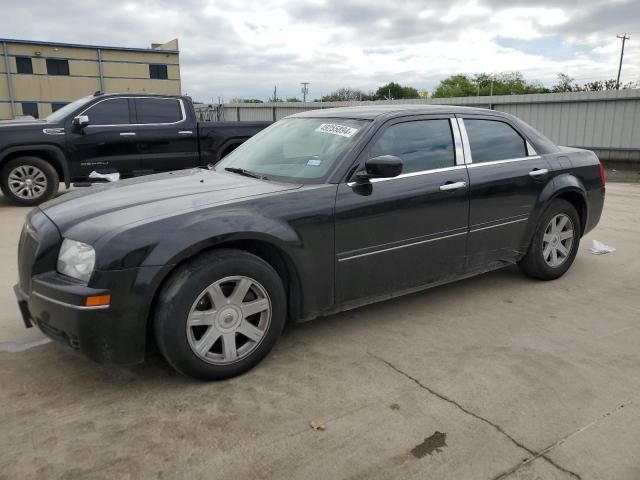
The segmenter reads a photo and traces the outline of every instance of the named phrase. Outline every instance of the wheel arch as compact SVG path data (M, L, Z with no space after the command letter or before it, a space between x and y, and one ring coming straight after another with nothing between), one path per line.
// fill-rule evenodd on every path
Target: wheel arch
M157 285L152 296L147 310L146 333L148 353L151 346L155 344L153 333L153 324L156 306L160 293L173 274L185 265L202 255L224 249L233 249L253 254L265 261L276 270L283 283L287 297L288 322L296 319L301 311L302 301L302 288L298 270L290 256L279 246L274 242L262 238L250 237L245 238L223 239L218 242L195 251L184 257L170 269L163 272L162 278L155 282Z
M62 150L58 147L50 145L25 145L7 148L0 153L0 168L10 161L17 158L25 156L31 156L40 158L50 163L56 170L61 181L63 181L68 188L70 184L70 173L67 160Z
M567 201L575 207L580 219L581 235L584 234L588 220L588 213L587 191L584 185L580 179L569 173L565 173L557 176L546 186L541 195L543 206L540 210L541 215L549 203L556 199L562 199Z

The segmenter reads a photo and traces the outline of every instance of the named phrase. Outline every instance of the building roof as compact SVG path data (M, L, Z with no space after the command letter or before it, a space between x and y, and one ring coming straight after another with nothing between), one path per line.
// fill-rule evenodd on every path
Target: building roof
M4 43L25 44L60 47L86 48L91 49L112 50L151 53L173 53L178 54L180 50L168 50L156 48L141 48L123 47L98 45L80 44L66 43L32 40L16 39L0 38L0 43Z
M484 108L462 107L447 105L401 104L384 104L380 105L374 105L345 107L327 108L302 112L290 116L293 117L320 118L355 118L372 120L382 115L390 117L414 114L462 113L479 113L483 114L492 113L499 113L492 110L488 110Z

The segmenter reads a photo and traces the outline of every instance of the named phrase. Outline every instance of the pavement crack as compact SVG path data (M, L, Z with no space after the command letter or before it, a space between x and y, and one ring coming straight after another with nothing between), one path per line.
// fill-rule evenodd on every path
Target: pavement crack
M508 439L517 447L527 452L531 456L510 469L495 476L490 480L499 480L513 473L534 460L540 458L546 461L554 467L578 480L581 480L581 476L559 465L545 455L549 451L557 446L558 442L550 448L537 452L531 449L517 440L497 424L466 408L456 401L424 384L419 380L405 372L387 360L368 351L367 354L373 358L383 363L393 370L412 381L422 389L434 396L452 405L462 412L490 426ZM568 437L561 441L565 441Z

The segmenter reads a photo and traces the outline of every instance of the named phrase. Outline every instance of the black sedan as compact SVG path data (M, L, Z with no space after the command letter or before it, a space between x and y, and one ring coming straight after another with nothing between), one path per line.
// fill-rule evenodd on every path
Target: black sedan
M242 145L214 167L170 172L66 194L33 210L27 217L19 245L19 284L14 287L26 326L36 325L47 335L100 362L127 364L143 361L154 341L171 365L182 373L204 379L219 379L241 374L260 362L273 347L286 321L300 322L517 263L525 274L546 281L565 274L575 258L581 236L597 225L604 205L604 174L598 158L590 151L559 147L515 117L494 111L443 106L391 105L309 111L280 120Z

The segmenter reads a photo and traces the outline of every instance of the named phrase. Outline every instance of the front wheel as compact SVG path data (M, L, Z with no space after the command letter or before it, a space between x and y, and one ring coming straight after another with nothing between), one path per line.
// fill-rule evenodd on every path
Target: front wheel
M174 368L183 374L205 380L225 379L244 373L259 363L273 347L282 330L286 317L286 299L284 287L278 273L265 261L247 252L226 249L205 254L192 261L173 274L162 290L155 308L155 334L159 349Z
M39 157L24 156L11 160L4 165L0 172L0 186L3 193L12 203L22 206L34 206L50 199L58 192L60 179L57 172L51 164Z
M578 214L574 206L565 200L556 199L545 210L535 231L527 253L518 263L521 270L530 277L542 280L552 280L560 277L569 269L573 262L577 253L581 235L581 226Z

